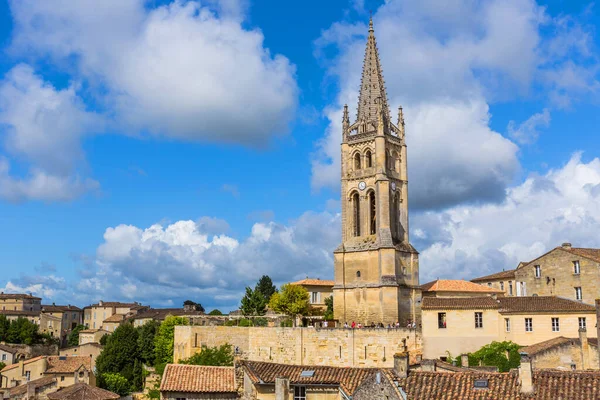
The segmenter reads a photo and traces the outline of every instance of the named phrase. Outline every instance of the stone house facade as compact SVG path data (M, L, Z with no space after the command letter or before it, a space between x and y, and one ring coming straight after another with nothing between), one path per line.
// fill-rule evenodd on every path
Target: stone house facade
M79 337L79 346L84 345L90 343L100 343L101 338L106 335L111 333L107 331L102 329L87 329L80 331Z
M308 291L309 295L309 300L312 307L324 310L326 307L325 303L325 299L333 295L333 287L336 282L329 280L313 279L307 278L299 281L293 282L290 284L302 286Z
M580 328L589 328L590 337L595 337L596 315L595 307L577 301L555 297L501 297L495 298L487 296L468 298L444 298L424 297L422 306L423 320L422 330L423 340L423 356L428 359L445 358L449 353L454 357L464 353L473 352L493 341L511 341L524 346L532 345L539 342L561 336L570 337L578 337Z
M144 306L138 303L105 302L101 300L97 303L83 308L83 324L89 329L100 329L104 327L104 321L116 314L120 314L127 318L132 316L149 308L148 306Z
M2 292L0 295L0 311L22 311L39 312L41 309L41 298L33 296L30 294L7 294Z
M18 352L18 349L14 347L9 346L2 344L0 344L0 362L1 362L6 365L10 365L14 363L16 361L16 357Z
M95 362L97 358L103 350L103 346L98 343L91 342L76 346L60 349L59 354L61 356L65 356L69 357L76 356L81 356L90 358L91 364L91 369L94 370Z
M597 338L587 338L587 332L584 330L580 330L578 338L569 338L562 336L524 347L520 351L526 353L531 360L533 369L549 369L578 370L599 369L598 342Z
M71 305L53 305L43 305L40 314L40 328L41 332L50 334L51 336L59 338L63 343L70 331L78 325L82 324L83 311L78 307Z

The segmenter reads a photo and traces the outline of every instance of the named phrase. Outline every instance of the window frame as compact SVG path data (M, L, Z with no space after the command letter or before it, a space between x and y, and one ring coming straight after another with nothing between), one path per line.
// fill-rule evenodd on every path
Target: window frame
M560 332L560 321L559 317L551 317L551 322L552 332Z
M447 329L447 313L445 312L438 312L438 329Z
M576 261L573 261L574 272L572 273L575 275L580 275L581 271L580 261L578 260L574 260Z
M483 312L479 311L478 312L474 312L475 328L478 329L482 329L483 327Z
M508 281L509 291L509 296L513 296L514 291L513 289L513 285L512 282L514 281Z
M294 395L293 399L296 400L305 400L307 399L306 390L306 386L294 386Z
M505 332L511 332L511 323L510 318L504 318L505 322Z
M586 329L587 331L587 324L586 317L578 317L578 325L579 329Z
M525 317L527 318L524 318L525 326L525 332L533 332L533 318L529 317ZM528 323L529 321L529 325Z
M541 265L536 265L534 266L535 272L535 278L537 279L541 279Z
M500 290L504 291L504 283L502 280L500 283L499 281Z
M583 300L582 288L580 287L575 287L575 294L576 300L581 301Z

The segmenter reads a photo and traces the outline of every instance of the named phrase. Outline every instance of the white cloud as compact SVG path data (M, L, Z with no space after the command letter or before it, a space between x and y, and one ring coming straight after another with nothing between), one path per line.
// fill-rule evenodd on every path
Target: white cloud
M271 54L263 45L263 34L257 29L243 29L241 17L246 7L243 2L233 1L208 2L212 9L195 2L176 1L164 6L148 10L143 0L83 1L58 0L41 2L27 0L10 2L15 22L15 36L14 49L43 56L47 55L60 64L68 64L71 59L76 59L71 71L92 85L92 93L100 98L119 122L137 132L144 132L181 139L239 143L252 146L263 146L275 135L284 134L295 110L297 90L295 79L295 68L285 56Z
M564 55L578 54L581 58L574 65L586 72L586 83L595 78L594 65L580 61L589 57L586 29L581 26L559 29L550 37L541 34L542 27L558 25L560 21L549 18L544 8L529 0L476 2L457 0L443 3L428 1L390 1L381 6L374 15L375 29L390 105L404 105L407 130L411 206L419 209L448 207L465 202L498 202L503 200L505 191L520 167L517 157L518 146L490 128L489 104L493 101L511 99L541 85L546 93L555 92L556 100L568 101L582 83L562 81L551 75L570 66ZM315 191L325 187L337 189L339 184L341 125L341 106L346 103L353 107L357 99L367 28L364 24L335 23L315 41L317 58L326 64L330 75L338 79L341 90L337 100L324 111L331 122L324 137L317 142L312 164L312 186ZM334 59L327 59L326 54L335 54ZM334 46L337 52L325 51Z
M90 178L82 177L78 167L83 166L83 155L80 145L81 138L102 129L103 121L97 114L88 111L76 94L73 85L59 90L45 82L27 65L18 65L8 72L5 78L0 84L0 123L4 128L0 133L0 138L7 151L15 159L25 161L29 166L29 173L20 176L10 175L10 164L8 158L0 159L0 198L16 201L31 199L50 201L72 199L89 190L98 189L98 183Z
M420 250L421 280L425 282L439 277L470 278L506 269L515 268L519 261L528 261L565 242L570 242L577 247L600 247L600 241L595 233L600 229L600 159L596 158L586 163L581 160L581 154L575 154L563 167L551 170L543 175L532 175L521 184L508 190L506 199L503 203L477 206L458 206L443 212L432 211L416 215L411 225L419 230L413 236L415 246Z
M509 136L521 144L529 144L535 142L539 135L539 128L548 127L551 119L549 110L546 108L540 113L534 114L525 121L517 126L516 125L515 121L510 121L507 129Z

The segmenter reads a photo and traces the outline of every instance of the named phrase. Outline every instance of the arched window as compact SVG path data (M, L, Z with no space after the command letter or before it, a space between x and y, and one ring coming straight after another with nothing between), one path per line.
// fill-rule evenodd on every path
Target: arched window
M400 204L399 193L395 192L393 200L393 210L392 223L394 224L392 230L394 232L396 232L397 236L400 237L401 233L399 217Z
M392 169L395 171L399 171L399 156L397 152L393 152L392 165Z
M389 154L386 150L385 152L385 165L386 169L389 169L390 162L389 159Z
M360 204L359 195L358 193L354 193L352 197L353 222L353 233L356 237L360 236Z
M368 168L372 167L372 154L370 150L367 150L365 154L365 167Z
M369 202L369 231L371 235L376 234L376 206L375 193L374 191L370 191L368 196Z
M354 156L354 166L355 170L357 170L361 169L361 157L360 153L356 153Z
M361 277L361 272L359 271L356 272L356 277L359 278Z

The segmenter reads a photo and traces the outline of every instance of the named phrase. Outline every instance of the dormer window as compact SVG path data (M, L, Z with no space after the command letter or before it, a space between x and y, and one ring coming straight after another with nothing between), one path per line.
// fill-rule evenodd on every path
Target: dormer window
M541 266L539 265L535 265L535 278L541 278Z
M579 260L575 260L577 261L573 261L574 273L575 274L579 275L580 273L580 264Z

